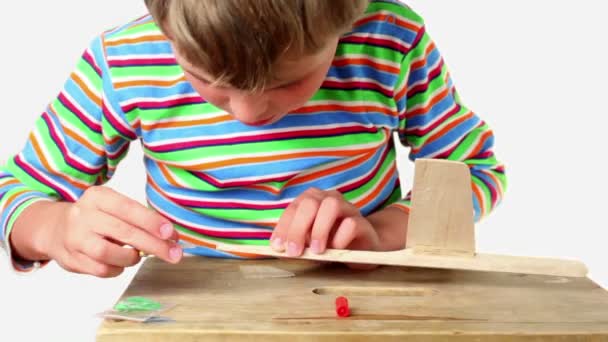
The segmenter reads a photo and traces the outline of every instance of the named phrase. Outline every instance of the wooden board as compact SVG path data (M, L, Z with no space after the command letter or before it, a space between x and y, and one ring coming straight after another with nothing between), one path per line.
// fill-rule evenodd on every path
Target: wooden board
M387 341L580 341L608 341L608 292L587 278L566 278L549 276L418 268L382 267L373 271L353 271L340 264L321 264L299 260L252 260L244 261L187 257L178 265L169 265L156 258L148 258L122 297L142 296L178 305L165 314L175 319L174 323L143 324L139 323L105 321L98 330L97 341L147 341L275 341ZM246 279L240 271L240 266L245 264L277 267L295 273L295 277L286 278ZM346 295L350 301L352 317L339 319L335 316L334 301L337 295Z

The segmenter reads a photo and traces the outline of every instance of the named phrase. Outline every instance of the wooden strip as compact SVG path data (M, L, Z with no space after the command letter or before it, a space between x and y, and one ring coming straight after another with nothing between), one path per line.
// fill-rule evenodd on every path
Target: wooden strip
M572 277L583 277L587 275L587 268L583 263L572 260L511 256L487 254L478 254L474 257L466 257L417 254L410 248L403 250L382 252L328 249L322 254L316 254L306 248L300 259L349 263L374 264L381 265L434 268L497 272L533 274ZM269 246L256 246L225 244L218 244L216 248L223 251L232 252L242 252L275 257L288 258L285 253L275 251Z

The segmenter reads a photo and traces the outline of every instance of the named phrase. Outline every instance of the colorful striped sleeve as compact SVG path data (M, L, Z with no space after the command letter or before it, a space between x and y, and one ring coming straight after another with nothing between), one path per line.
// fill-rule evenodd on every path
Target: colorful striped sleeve
M76 201L88 187L105 183L112 175L119 161L124 158L130 142L135 136L131 123L127 121L113 95L111 82L104 77L107 72L102 37L97 37L85 51L58 96L48 106L38 119L23 149L7 161L0 169L0 241L17 271L30 271L37 264L18 262L11 253L9 238L15 220L26 207L39 200Z
M500 203L507 184L504 167L496 158L493 151L494 139L493 132L487 124L461 102L444 61L435 44L422 24L417 32L409 50L404 55L400 76L395 89L395 97L399 114L399 138L404 145L410 148L409 159L413 161L418 158L437 158L464 162L469 166L472 178L473 201L476 222L489 213ZM395 204L408 211L410 207L411 192L406 195L405 199Z

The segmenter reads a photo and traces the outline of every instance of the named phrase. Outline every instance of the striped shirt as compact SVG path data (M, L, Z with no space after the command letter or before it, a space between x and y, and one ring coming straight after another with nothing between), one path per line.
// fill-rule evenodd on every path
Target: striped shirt
M244 125L202 98L185 78L169 44L149 15L104 33L90 43L60 93L40 116L23 150L8 160L0 170L0 239L11 254L8 239L13 223L25 207L38 200L76 201L88 187L103 184L110 179L126 154L131 141L139 140L143 148L147 175L146 194L149 205L174 223L182 240L193 246L188 252L210 256L244 257L215 250L216 243L267 244L273 228L287 205L309 187L338 190L366 216L390 205L409 211L409 194L402 196L393 141L396 132L400 142L410 149L409 158L438 158L462 161L470 167L476 220L490 212L500 201L506 185L503 165L498 162L493 152L493 134L487 124L461 103L443 59L425 29L423 21L413 10L398 1L372 1L363 17L356 22L352 31L341 37L333 62L321 87L304 106L291 112L278 122L258 127ZM18 269L27 270L26 265L14 265Z

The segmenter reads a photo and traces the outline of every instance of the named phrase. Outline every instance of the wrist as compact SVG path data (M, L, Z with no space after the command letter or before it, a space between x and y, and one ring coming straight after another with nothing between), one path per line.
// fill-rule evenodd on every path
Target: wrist
M56 202L43 200L35 202L26 207L15 221L10 234L8 243L10 243L14 258L29 261L42 261L51 260L50 256L56 228L58 225L60 215L70 203L63 202Z

